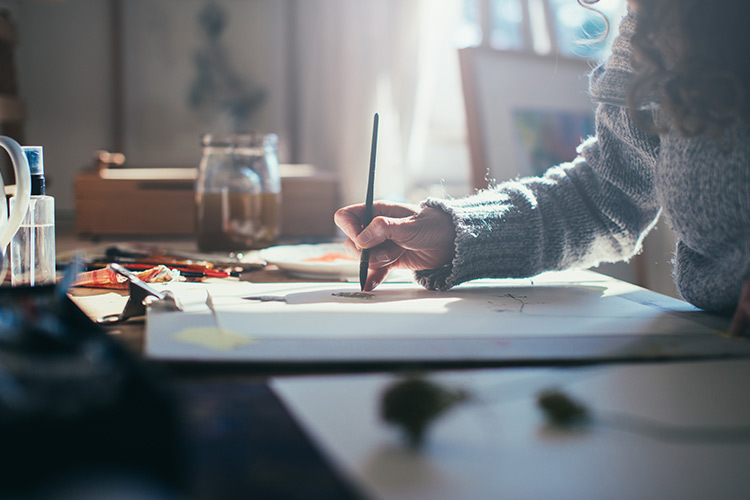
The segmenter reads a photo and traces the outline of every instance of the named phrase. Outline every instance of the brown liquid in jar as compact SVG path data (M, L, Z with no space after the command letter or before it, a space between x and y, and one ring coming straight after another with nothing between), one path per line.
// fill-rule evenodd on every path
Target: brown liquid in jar
M279 233L280 205L280 193L234 193L210 192L199 195L196 223L197 229L197 243L200 251L236 251L262 248L275 244Z

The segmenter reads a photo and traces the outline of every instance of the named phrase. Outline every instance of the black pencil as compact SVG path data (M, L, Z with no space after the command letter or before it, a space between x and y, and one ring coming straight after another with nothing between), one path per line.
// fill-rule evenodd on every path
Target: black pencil
M368 181L363 222L363 230L369 225L373 217L373 202L374 182L376 158L377 143L379 116L376 112L373 121L373 127L370 159ZM360 267L360 274L359 272L361 290L364 291L366 281L368 273L369 263L369 249L363 249L361 252Z

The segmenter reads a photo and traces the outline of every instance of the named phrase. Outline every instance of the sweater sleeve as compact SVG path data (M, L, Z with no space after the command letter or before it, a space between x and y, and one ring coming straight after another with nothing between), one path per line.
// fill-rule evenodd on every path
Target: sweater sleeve
M440 208L452 216L456 229L455 254L452 263L444 268L416 272L416 278L424 286L435 289L446 289L468 280L485 277L529 277L545 271L590 267L601 262L627 259L639 251L642 238L654 224L660 210L655 194L653 179L659 144L658 136L645 133L636 126L624 105L623 89L629 75L630 46L629 41L633 28L632 14L623 19L620 36L613 46L613 52L603 68L594 71L591 84L592 98L600 101L596 114L596 136L585 141L578 149L578 156L574 161L550 168L543 176L509 181L467 197L447 200L427 199L421 205Z

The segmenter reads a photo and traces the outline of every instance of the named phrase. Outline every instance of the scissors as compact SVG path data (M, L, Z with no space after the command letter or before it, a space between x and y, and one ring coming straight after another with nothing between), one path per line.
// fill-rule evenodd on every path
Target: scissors
M145 316L147 306L158 304L168 310L179 311L183 310L181 305L175 296L169 291L162 292L155 289L144 282L136 275L117 263L111 263L110 266L115 272L123 276L128 280L129 288L129 298L122 312L118 314L114 313L103 316L96 321L98 324L107 325L119 324L135 317Z

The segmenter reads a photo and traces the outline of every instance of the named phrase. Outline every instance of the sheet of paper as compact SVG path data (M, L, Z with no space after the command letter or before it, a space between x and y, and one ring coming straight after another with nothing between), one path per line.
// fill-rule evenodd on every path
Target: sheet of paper
M354 283L280 283L174 284L164 286L178 295L186 310L177 313L151 308L147 321L146 354L159 359L183 359L288 361L469 360L494 359L553 359L603 357L714 355L750 346L722 339L716 332L727 328L726 320L702 313L686 303L592 273L551 274L531 280L482 280L468 283L445 292L428 291L414 283L385 283L372 292L362 293ZM215 311L206 305L209 294Z
M472 398L435 420L422 449L409 449L398 429L385 423L380 416L382 397L387 387L401 380L395 376L382 374L274 379L272 387L294 418L335 468L370 498L408 500L515 498L604 498L613 499L714 498L750 498L750 484L747 480L746 465L750 459L750 394L744 385L750 377L750 360L691 363L642 364L569 369L506 369L430 374L426 379L445 388L466 390ZM549 388L556 388L585 406L592 417L588 425L567 429L549 424L536 402L539 394Z

